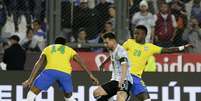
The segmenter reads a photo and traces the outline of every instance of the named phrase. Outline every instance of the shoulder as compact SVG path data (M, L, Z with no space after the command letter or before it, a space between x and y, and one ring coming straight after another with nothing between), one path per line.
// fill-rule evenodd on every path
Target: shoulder
M157 46L151 43L146 43L145 46L148 46L150 47Z
M51 49L54 45L54 44L50 45L49 45L42 50L45 51L46 51Z
M68 46L64 45L63 46L67 49L74 50L74 49Z
M141 12L137 12L133 14L133 18L131 19L137 19L141 16L140 13Z
M74 53L76 53L76 51L72 48L68 46L64 45L62 46L66 47L64 48L68 50L67 51Z
M152 16L154 15L150 12L148 12L148 16Z
M146 42L145 47L149 47L147 48L151 49L155 47L157 47L157 46L151 43L147 43Z
M118 49L117 51L119 55L122 54L126 54L127 53L124 47L120 45L119 44Z
M118 51L123 52L121 51L125 51L126 50L122 47L124 46L119 45L118 48L119 46Z
M162 49L162 47L155 45L151 43L147 43L147 46L148 48L153 50L154 49Z
M50 45L49 45L43 49L45 49L50 48L56 45L52 44Z
M131 43L136 41L133 39L129 39L124 42L126 43Z
M141 12L137 12L133 15L138 16L142 15L139 13Z
M131 40L129 39L125 41L122 45L125 49L126 46L128 49L128 46L131 42Z

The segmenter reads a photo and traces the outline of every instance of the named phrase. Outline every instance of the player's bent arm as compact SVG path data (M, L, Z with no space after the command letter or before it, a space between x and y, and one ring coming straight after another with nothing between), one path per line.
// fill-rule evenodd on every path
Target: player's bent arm
M192 47L192 44L188 44L181 46L177 47L163 48L161 52L162 53L172 53L182 51L188 48L188 47Z
M30 81L33 81L35 78L38 72L43 64L46 63L46 57L43 53L39 58L37 62L35 64L33 69L29 78Z
M99 84L99 82L88 69L86 65L81 59L79 56L79 54L78 56L77 54L73 56L73 60L77 62L88 74L89 76L95 84Z

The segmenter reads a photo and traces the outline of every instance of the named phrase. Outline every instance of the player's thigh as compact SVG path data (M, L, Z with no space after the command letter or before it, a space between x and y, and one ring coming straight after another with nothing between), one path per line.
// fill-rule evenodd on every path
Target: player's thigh
M60 88L65 94L69 94L73 92L73 88L72 79L71 75L64 73L61 73L57 75L60 75L57 81L57 83L58 83Z
M119 89L118 85L118 81L110 81L106 83L97 88L97 90L95 90L94 95L97 95L94 97L98 96L107 95L111 97L115 95L116 95L116 94Z
M33 84L33 87L38 89L41 90L46 90L52 85L55 80L56 79L51 76L51 72L47 70L45 70L43 71L38 75Z
M131 90L132 94L132 95L136 96L144 92L148 92L145 84L142 79L137 77L133 77L133 85Z
M106 91L101 87L103 86L97 86L99 87L95 89L93 93L93 94L95 97L100 96L108 95Z
M128 97L128 93L124 91L118 91L117 94L117 101L126 101L126 100Z
M149 99L150 97L148 93L149 92L143 92L139 94L135 97L141 101L143 101Z

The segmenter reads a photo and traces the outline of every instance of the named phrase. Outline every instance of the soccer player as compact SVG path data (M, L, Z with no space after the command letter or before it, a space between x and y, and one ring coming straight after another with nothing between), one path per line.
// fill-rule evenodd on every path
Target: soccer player
M35 65L29 78L29 79L24 82L23 81L23 86L28 87L30 87L30 90L27 95L27 101L34 101L35 97L43 90L47 90L55 81L59 84L60 88L62 89L64 93L64 97L65 101L75 101L75 100L72 96L73 88L71 76L72 68L70 64L70 60L72 60L72 59L78 63L88 74L90 78L94 81L94 83L98 84L98 81L93 75L87 68L78 55L73 49L65 45L66 41L66 39L62 37L58 37L55 41L55 44L47 46L43 51ZM35 80L35 78L39 70L44 63L46 63L46 67L45 68Z
M134 33L135 39L128 39L123 45L123 46L128 53L128 56L131 62L131 72L130 70L133 80L133 86L131 91L133 95L137 97L140 101L151 101L148 92L144 83L142 79L141 79L144 69L145 69L148 58L153 55L163 53L170 53L182 51L188 47L190 47L193 45L189 44L182 46L176 47L164 48L154 45L151 43L145 43L145 38L147 33L147 29L146 27L142 25L137 25L134 31Z
M129 96L129 92L132 86L132 78L130 73L130 69L127 53L123 47L117 43L115 35L111 32L108 32L110 33L106 33L103 37L104 41L104 43L109 50L110 52L110 58L107 59L103 64L104 64L110 60L111 60L113 67L112 76L111 81L108 82L98 87L94 92L94 96L97 100L98 101L108 101L112 96L117 95L117 101L125 101L127 100Z

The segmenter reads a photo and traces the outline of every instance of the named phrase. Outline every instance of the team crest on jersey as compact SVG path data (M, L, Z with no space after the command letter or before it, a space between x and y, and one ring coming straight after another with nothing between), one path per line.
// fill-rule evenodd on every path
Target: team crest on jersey
M144 51L148 51L148 46L144 46Z

